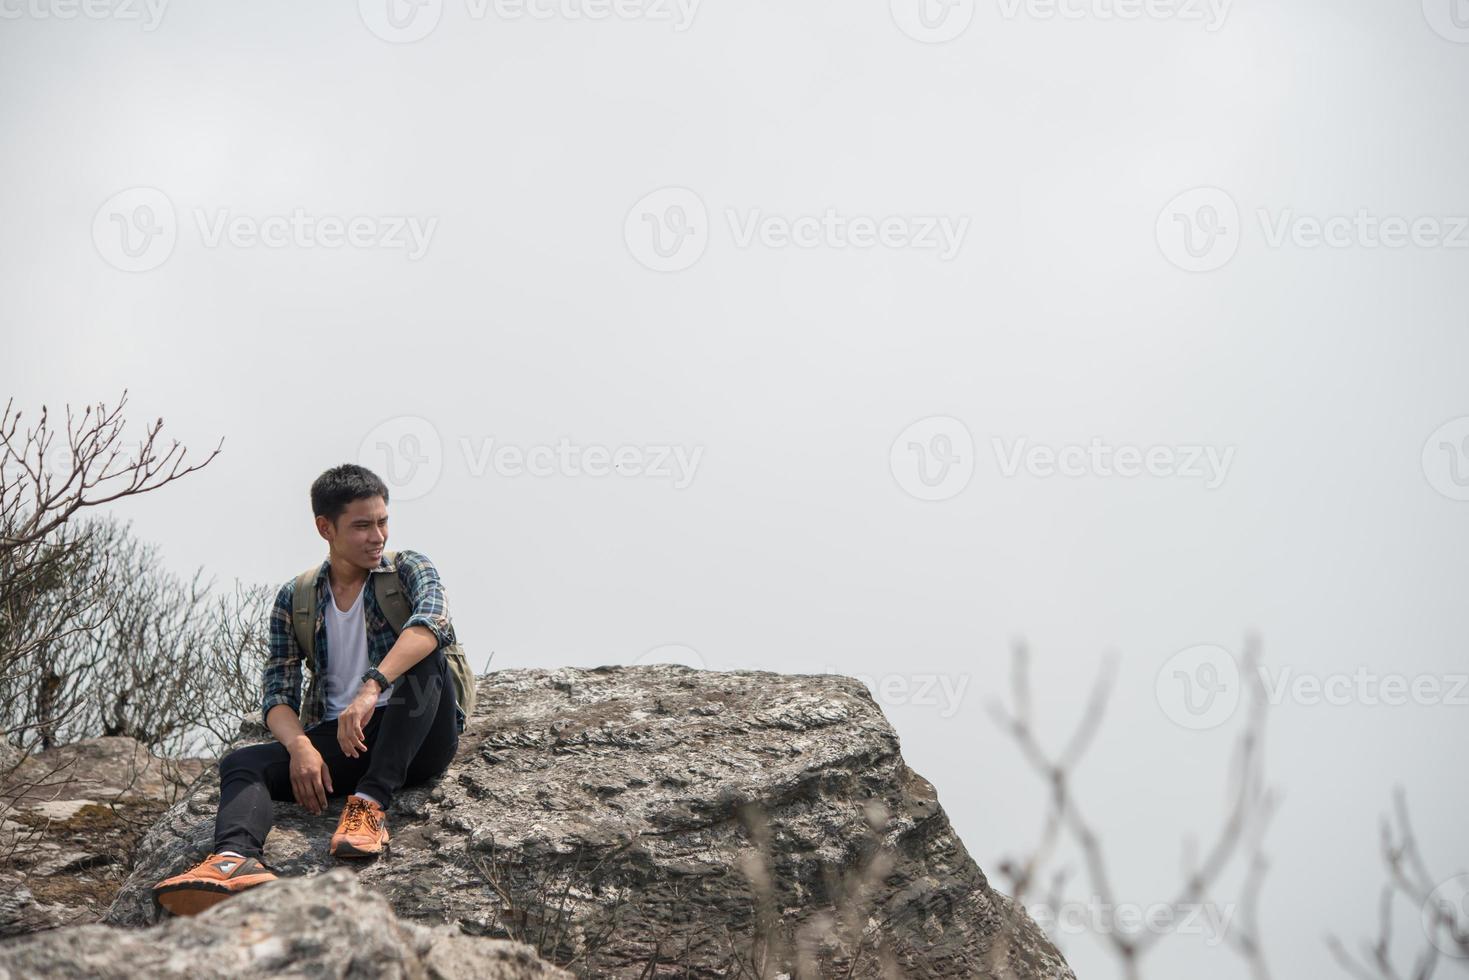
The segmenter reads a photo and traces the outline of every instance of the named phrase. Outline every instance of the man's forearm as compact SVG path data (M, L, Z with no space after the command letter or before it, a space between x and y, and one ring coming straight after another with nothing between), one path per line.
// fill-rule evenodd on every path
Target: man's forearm
M279 741L293 752L305 741L309 743L297 712L287 704L278 704L271 708L266 719L267 726Z
M387 677L390 683L396 680L437 648L438 641L433 632L424 626L416 625L407 628L400 634L395 643L378 666L379 670Z

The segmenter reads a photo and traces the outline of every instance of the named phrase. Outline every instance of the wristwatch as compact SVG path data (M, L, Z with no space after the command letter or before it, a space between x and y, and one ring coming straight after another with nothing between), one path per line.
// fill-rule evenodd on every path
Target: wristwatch
M390 687L390 683L384 674L375 666L370 666L361 676L360 680L364 682L370 679L375 681L379 684L382 691L386 691Z

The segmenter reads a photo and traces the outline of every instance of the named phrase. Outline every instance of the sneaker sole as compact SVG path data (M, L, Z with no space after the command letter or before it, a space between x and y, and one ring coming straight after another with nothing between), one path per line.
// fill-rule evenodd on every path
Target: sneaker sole
M390 849L390 842L383 842L378 850L368 850L360 849L349 842L345 842L337 846L336 850L330 852L331 856L357 858L374 857L387 853Z
M268 882L264 881L242 888L230 889L223 886L205 881L186 882L155 889L154 894L155 903L161 908L177 916L189 916L196 915L233 896Z

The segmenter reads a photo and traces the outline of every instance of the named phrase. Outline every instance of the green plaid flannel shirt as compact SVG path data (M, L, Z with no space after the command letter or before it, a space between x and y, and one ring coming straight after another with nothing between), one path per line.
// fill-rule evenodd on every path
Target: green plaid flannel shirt
M324 559L316 577L315 674L323 682L309 685L307 703L302 704L303 656L292 627L295 577L280 587L269 617L268 654L263 673L262 720L278 704L287 704L298 713L304 728L321 721L325 708L325 677L328 649L325 621L329 559ZM380 560L379 570L397 573L413 612L403 626L423 625L438 639L438 649L456 642L439 573L427 556L411 550L401 550L393 563L384 555ZM377 667L397 640L378 603L370 581L364 587L364 606L370 664ZM467 719L462 707L456 707L458 728L462 730Z

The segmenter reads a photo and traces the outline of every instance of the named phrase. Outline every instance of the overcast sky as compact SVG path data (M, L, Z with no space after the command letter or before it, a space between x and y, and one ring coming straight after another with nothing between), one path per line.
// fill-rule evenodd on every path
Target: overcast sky
M1119 898L1143 908L1173 895L1183 838L1213 833L1222 809L1225 755L1240 720L1238 660L1247 633L1261 635L1273 690L1268 766L1285 799L1270 835L1263 922L1277 977L1331 976L1323 936L1367 937L1376 926L1377 826L1395 784L1406 788L1430 864L1443 878L1465 869L1469 501L1469 13L1460 2L1089 0L932 1L584 0L193 4L113 0L0 0L0 281L5 387L25 410L128 398L135 429L157 417L198 456L225 442L205 471L119 510L180 569L277 585L322 556L306 491L323 468L348 460L370 465L393 484L391 546L423 550L442 570L459 634L479 666L581 666L673 658L718 669L834 670L868 677L899 733L907 762L931 781L971 853L987 871L1036 839L1044 789L989 718L1016 637L1032 644L1041 728L1058 745L1078 715L1101 657L1115 651L1121 669L1109 716L1076 787L1108 850ZM1244 976L1237 958L1199 930L1165 937L1147 976L1199 980ZM1116 975L1094 938L1057 936L1081 978ZM1403 943L1421 939L1412 909L1402 909Z

